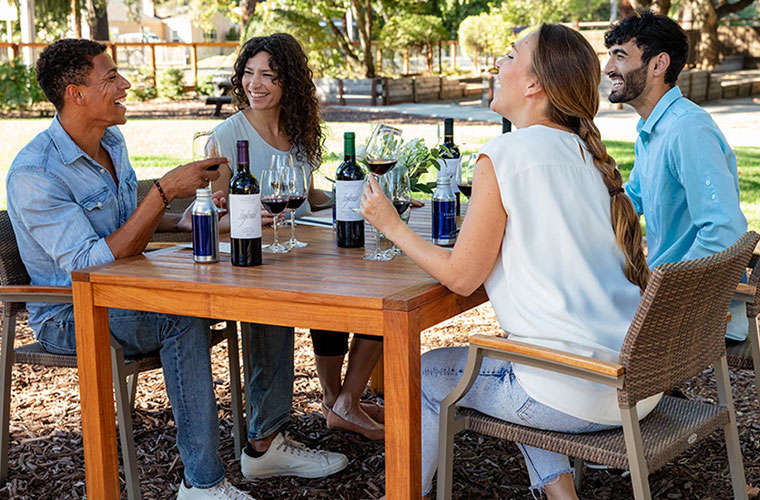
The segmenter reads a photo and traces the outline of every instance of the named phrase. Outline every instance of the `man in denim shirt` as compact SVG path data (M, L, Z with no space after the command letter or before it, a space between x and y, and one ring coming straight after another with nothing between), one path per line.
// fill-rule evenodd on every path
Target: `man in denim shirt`
M115 125L126 123L123 101L130 84L118 72L112 58L105 53L105 45L87 40L67 39L56 42L44 50L36 66L39 85L58 111L49 128L33 139L14 160L7 177L8 209L22 258L34 285L71 285L70 271L142 253L155 230L189 230L188 218L165 213L165 209L174 198L188 197L220 174L205 169L226 159L213 158L180 166L164 175L138 207L136 201L137 180L129 161L123 137ZM109 313L111 335L121 343L127 356L160 351L167 391L177 428L177 445L185 467L179 499L252 499L226 482L224 469L218 453L219 429L210 363L208 322L202 319L143 312L111 309ZM51 352L69 354L76 352L73 307L69 304L28 304L29 322L41 344Z
M634 165L625 188L638 213L644 215L646 221L649 267L653 268L661 264L705 257L729 248L747 229L747 223L740 206L736 157L720 130L707 112L683 96L675 84L688 56L688 42L684 32L677 23L666 16L646 11L629 16L606 32L605 43L611 56L604 70L612 81L611 102L624 102L633 106L641 118L638 123ZM732 319L727 328L727 337L734 340L745 340L748 328L744 303L732 302Z

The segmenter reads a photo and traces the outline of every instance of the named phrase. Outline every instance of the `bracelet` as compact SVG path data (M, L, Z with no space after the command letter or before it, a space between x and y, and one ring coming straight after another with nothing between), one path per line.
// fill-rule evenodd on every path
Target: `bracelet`
M154 179L154 183L163 202L166 210L170 210L170 205L164 192L160 185L159 181Z

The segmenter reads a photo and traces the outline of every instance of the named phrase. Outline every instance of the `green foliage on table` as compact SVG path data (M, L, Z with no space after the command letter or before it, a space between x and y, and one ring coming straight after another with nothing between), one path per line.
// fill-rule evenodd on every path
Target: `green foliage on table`
M175 100L180 99L183 95L183 71L177 68L171 68L160 72L159 73L157 83L157 89L160 96Z
M18 57L11 62L0 63L0 110L27 110L33 103L45 101L45 97L36 80L34 69L27 67Z
M127 99L133 101L144 101L157 97L156 83L150 68L146 67L142 67L134 71L125 72L124 75L131 83L131 87L127 93Z

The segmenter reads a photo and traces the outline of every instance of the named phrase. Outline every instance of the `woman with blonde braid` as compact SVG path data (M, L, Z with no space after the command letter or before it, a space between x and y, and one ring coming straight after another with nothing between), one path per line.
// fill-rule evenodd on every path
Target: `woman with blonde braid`
M361 201L364 218L385 234L423 269L457 294L468 295L484 284L501 326L512 339L615 362L649 274L641 246L641 230L630 200L625 196L614 160L607 153L593 120L599 104L600 65L594 50L579 33L561 25L545 24L513 45L511 53L498 61L500 87L490 107L516 125L519 130L492 139L481 148L475 172L472 200L453 251L431 245L404 225L374 180L370 182ZM536 428L575 433L593 432L622 425L614 388L518 364L486 358L474 386L459 404L505 420ZM422 477L424 492L429 492L436 467L440 402L456 386L466 363L466 347L435 349L422 357ZM530 474L531 489L544 491L550 499L576 499L569 462L564 455L520 445ZM660 399L656 396L638 403L639 417L645 417Z

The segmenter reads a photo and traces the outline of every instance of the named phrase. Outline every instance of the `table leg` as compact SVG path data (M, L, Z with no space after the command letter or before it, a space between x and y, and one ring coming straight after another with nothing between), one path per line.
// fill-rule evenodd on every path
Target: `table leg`
M398 311L384 311L384 360L386 416L385 435L386 463L386 500L420 500L422 494L421 487L421 438L420 335L413 313Z
M120 498L113 390L109 331L108 308L95 307L92 286L89 282L76 282L72 285L75 313L76 338L82 421L83 442L85 462L85 468L88 498L103 500L115 500Z

